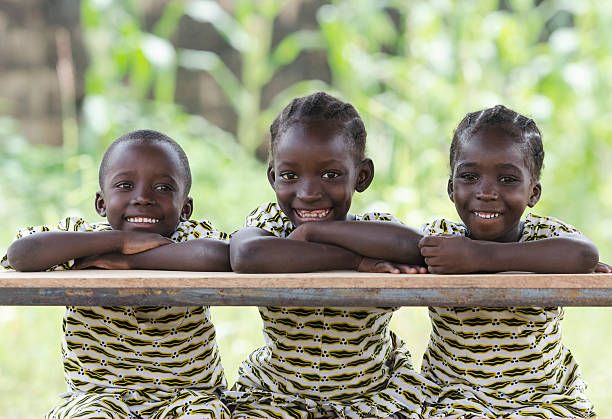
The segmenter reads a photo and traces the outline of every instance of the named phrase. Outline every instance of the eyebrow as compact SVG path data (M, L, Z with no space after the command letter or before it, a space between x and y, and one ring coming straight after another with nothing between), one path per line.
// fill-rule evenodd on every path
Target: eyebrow
M503 164L499 164L494 167L498 169L521 171L520 170L520 168L513 164L509 163L505 163ZM457 170L461 169L477 167L479 166L477 163L473 162L468 162L466 163L461 163L456 166Z
M134 170L126 170L118 173L113 176L112 176L111 180L114 180L121 177L134 175L138 171ZM168 174L162 174L160 175L156 175L157 178L164 178L169 180L177 184L179 183L175 178Z

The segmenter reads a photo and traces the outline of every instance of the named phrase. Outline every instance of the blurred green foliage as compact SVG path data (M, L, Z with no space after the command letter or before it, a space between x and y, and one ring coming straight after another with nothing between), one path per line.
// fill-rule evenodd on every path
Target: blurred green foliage
M390 211L414 227L437 216L457 217L446 195L448 149L453 130L466 112L502 103L534 119L544 134L546 155L542 181L544 195L534 212L552 215L577 226L598 245L602 260L612 261L612 107L609 99L612 88L612 9L596 1L518 0L467 2L456 1L328 0L317 12L318 29L296 31L273 43L273 27L283 9L293 3L279 0L233 1L233 14L209 0L171 0L150 31L145 30L143 13L137 1L84 0L81 4L83 32L90 59L76 145L62 149L26 143L13 119L0 116L1 173L0 180L0 250L3 254L18 226L53 223L68 214L97 219L93 206L99 158L110 142L127 131L144 128L157 129L180 141L191 160L194 180L195 217L206 217L226 232L239 228L245 215L259 203L274 198L265 178L265 165L253 156L272 119L292 97L323 88L356 105L368 128L368 151L376 166L375 182L366 193L356 197L353 210L357 213L370 208ZM57 401L56 395L63 390L59 350L61 309L57 308L6 308L0 310L0 418L38 417ZM600 417L611 417L612 402L606 392L612 377L607 327L612 319L612 309L569 309L565 340L580 360ZM238 119L235 137L198 116L187 114L174 103L177 68L209 72L227 98ZM255 308L213 308L224 362L230 380L234 378L239 361L262 341ZM241 73L233 73L216 52L176 49L170 41L184 16L211 24L241 57ZM306 79L282 90L264 107L261 93L275 75L305 51L315 49L326 52L332 83ZM425 308L402 309L393 322L399 333L411 343L418 366L429 328Z

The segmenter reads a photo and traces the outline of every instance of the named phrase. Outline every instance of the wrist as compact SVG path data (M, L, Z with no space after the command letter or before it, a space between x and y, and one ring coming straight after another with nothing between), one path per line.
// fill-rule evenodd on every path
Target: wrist
M476 272L493 272L500 271L500 261L499 256L501 243L482 241L474 241L475 249L475 255L474 259Z

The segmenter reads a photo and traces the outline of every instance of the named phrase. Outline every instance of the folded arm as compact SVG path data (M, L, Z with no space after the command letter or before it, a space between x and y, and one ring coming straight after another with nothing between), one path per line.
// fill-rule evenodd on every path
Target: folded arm
M210 239L195 239L178 243L174 243L138 253L128 255L115 252L92 256L78 260L75 267L81 269L92 267L107 269L140 269L194 271L231 271L229 260L229 245L221 241Z
M440 274L459 273L515 271L524 271L538 273L584 273L593 272L598 262L598 251L594 244L586 238L568 237L556 237L533 241L504 243L474 240L461 236L440 235L425 237L418 243L430 272Z
M413 229L401 224L390 222L382 222L374 221L370 222L348 221L332 221L328 222L311 222L300 225L289 237L310 242L323 243L342 247L358 254L372 258L382 259L402 264L417 265L424 265L424 260L419 250L418 244L423 235Z
M75 232L51 231L35 233L14 241L8 248L7 255L10 266L19 271L42 271L74 259L111 252L117 252L127 254L137 253L160 246L172 243L170 239L154 233L126 232L115 230L88 232Z
M232 269L240 273L274 273L307 272L327 270L358 270L363 257L347 249L333 245L278 238L260 228L252 227L245 227L232 235L230 247L230 257Z

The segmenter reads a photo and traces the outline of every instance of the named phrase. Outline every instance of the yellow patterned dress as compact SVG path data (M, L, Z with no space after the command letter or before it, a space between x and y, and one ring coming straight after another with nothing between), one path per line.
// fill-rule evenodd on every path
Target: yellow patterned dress
M405 345L388 327L394 308L324 307L259 307L266 345L253 352L240 366L237 381L232 391L228 393L228 404L233 410L233 418L393 418L419 418L423 406L431 401L432 395L438 388L413 370L409 352ZM275 203L263 204L247 217L245 226L260 228L284 239L296 228ZM389 214L370 213L356 219L360 221L398 221Z
M431 338L423 359L422 374L440 385L442 389L438 403L429 410L430 414L447 418L590 418L595 417L592 405L585 396L585 384L580 376L578 366L570 351L561 343L561 321L563 317L563 307L429 307L432 329ZM523 223L520 242L556 237L569 237L581 235L576 229L555 219L529 214ZM426 225L424 235L450 234L468 236L466 226L442 219Z
M188 417L229 419L230 413L219 398L226 387L225 379L215 338L215 331L210 318L209 307L82 307L68 306L64 314L62 353L65 377L68 387L64 403L48 413L48 418L167 418ZM227 234L218 231L207 221L189 220L181 223L171 238L175 243L197 238L228 240ZM112 229L105 223L90 224L79 218L66 218L57 225L56 231L92 232ZM52 230L44 226L19 230L17 239L29 234ZM74 261L70 261L49 270L65 270L73 268ZM3 268L10 269L5 255L2 261Z

